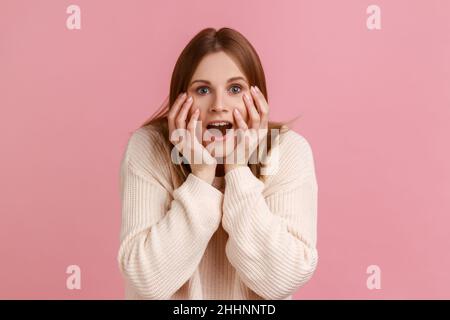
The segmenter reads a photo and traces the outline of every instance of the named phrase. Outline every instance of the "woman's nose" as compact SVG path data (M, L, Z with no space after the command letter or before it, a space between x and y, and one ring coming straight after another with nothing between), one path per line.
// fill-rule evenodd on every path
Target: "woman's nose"
M222 105L224 104L218 104L216 103L212 105L210 109L211 112L228 112L228 108L224 106Z
M210 109L211 112L227 112L229 111L225 100L222 94L217 94L216 95L212 102Z

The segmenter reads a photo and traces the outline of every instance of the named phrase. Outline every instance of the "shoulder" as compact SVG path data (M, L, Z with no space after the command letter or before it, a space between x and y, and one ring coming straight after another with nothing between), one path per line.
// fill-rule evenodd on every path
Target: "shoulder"
M313 161L313 152L312 147L309 141L302 135L291 129L283 133L280 134L280 145L281 154L286 161L295 160L299 162L304 163L308 161Z
M148 126L141 127L132 132L128 140L123 157L122 164L125 164L131 167L134 171L147 176L156 176L169 171L169 166L168 160L170 160L170 151L169 142L165 140L163 133L159 127L151 125L146 125Z
M291 129L288 130L282 133L280 133L280 147L284 149L285 150L294 149L304 153L312 153L312 149L310 144L308 140L302 135Z
M303 177L313 175L315 178L315 167L312 147L309 141L302 135L291 129L284 132L281 132L277 138L272 138L273 146L269 153L270 165L269 174L265 181L270 181L275 184L282 183L288 180L299 180Z

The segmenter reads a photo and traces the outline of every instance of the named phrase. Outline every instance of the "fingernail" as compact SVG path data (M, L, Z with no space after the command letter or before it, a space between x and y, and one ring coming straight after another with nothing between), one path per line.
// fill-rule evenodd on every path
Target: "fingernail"
M253 87L255 88L255 91L260 92L259 88L257 86Z
M256 91L255 87L252 86L251 89L252 92L255 93L256 93Z
M245 92L244 94L244 98L247 100L249 100L249 98L247 94ZM236 108L235 110L237 110Z
M188 100L187 98L187 102L191 102L192 100L192 96L189 96Z

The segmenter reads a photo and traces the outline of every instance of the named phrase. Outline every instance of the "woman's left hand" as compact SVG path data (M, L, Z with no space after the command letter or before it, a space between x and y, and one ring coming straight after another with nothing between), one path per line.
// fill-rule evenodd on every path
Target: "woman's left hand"
M261 142L266 141L268 126L269 106L262 92L255 86L250 88L251 96L250 98L245 92L243 96L245 107L246 105L249 121L248 125L244 120L242 115L236 108L233 113L238 128L234 131L238 138L237 144L235 148L227 158L224 164L224 169L226 173L239 166L246 166L251 156Z

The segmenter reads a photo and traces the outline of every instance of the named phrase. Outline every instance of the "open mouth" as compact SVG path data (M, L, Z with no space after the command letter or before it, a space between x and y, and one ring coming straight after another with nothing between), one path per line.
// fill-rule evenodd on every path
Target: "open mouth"
M227 130L229 130L233 128L233 124L231 122L227 121L213 121L215 122L210 122L206 127L206 128L214 138L215 141L219 140L223 140L227 133ZM211 129L215 129L216 130L211 130Z

